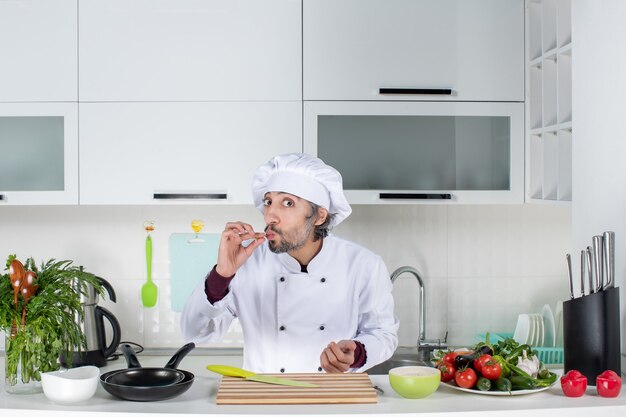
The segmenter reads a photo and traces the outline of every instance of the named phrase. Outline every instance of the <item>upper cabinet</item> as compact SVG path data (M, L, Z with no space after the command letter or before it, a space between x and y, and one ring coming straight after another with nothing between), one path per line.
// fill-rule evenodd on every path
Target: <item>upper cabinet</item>
M302 100L302 50L301 35L302 13L300 0L106 0L80 0L80 101L193 101Z
M524 103L517 103L388 101L388 102L309 101L304 104L304 151L318 156L342 173L344 190L349 201L356 204L475 203L523 203L524 167Z
M56 102L77 100L77 6L78 0L14 0L0 2L0 102Z
M303 0L303 100L399 100L524 101L524 0Z
M80 130L81 136L80 159L80 204L171 204L175 203L230 204L251 204L251 174L257 166L277 154L302 151L302 105L298 102L249 102L155 103L80 103Z
M78 204L78 103L6 103L0 105L0 153L3 157L0 166L0 204L22 205L33 204Z
M560 204L570 204L572 200L572 59L571 0L527 0L527 89L526 112L527 116L526 161L526 202L563 202Z

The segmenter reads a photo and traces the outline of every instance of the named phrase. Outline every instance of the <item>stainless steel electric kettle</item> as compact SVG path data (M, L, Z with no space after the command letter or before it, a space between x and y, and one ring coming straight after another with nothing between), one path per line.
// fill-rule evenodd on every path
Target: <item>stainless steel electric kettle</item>
M107 365L107 358L113 354L119 345L121 337L121 329L118 321L114 315L108 310L98 305L99 294L92 285L86 285L83 289L87 291L81 292L81 304L83 308L83 317L76 317L76 320L80 322L82 330L86 340L86 349L76 349L73 354L71 365L63 355L60 358L61 364L66 367L73 367L87 365L92 365L100 367ZM115 291L109 282L102 278L96 277L101 285L107 292L111 301L115 302L116 298ZM110 323L112 331L112 338L111 342L107 344L105 323L104 318Z

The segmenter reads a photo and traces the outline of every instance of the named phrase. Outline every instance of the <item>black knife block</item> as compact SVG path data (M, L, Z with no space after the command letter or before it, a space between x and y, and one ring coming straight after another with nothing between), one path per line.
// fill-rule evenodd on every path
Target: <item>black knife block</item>
M620 305L618 288L611 288L604 291L573 299L563 303L564 371L577 370L587 377L589 385L595 385L597 376L605 370L612 370L621 375L620 350Z

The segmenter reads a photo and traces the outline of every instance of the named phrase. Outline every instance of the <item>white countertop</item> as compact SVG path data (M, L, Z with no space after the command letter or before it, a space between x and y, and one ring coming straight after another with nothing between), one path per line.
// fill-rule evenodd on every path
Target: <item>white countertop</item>
M370 375L372 382L384 390L384 394L380 395L378 404L329 405L215 405L215 398L221 377L204 369L208 363L241 366L242 358L238 355L203 355L187 355L178 368L195 373L195 381L188 391L177 397L165 401L145 402L133 402L121 400L109 394L100 386L92 399L73 405L58 405L48 400L43 393L22 395L8 394L2 389L0 393L0 416L18 417L22 416L69 417L80 416L137 417L150 416L154 417L208 415L242 416L267 415L290 416L336 416L343 415L366 416L386 416L411 415L444 417L476 414L498 416L529 416L531 412L533 417L566 415L571 416L585 416L597 412L604 416L626 416L626 393L624 388L618 398L602 398L597 395L595 387L589 387L586 394L579 398L568 398L564 396L558 383L546 391L523 396L505 397L486 396L461 392L441 385L434 394L424 399L408 400L396 394L390 386L386 375ZM138 355L142 366L163 367L170 356L154 356ZM100 369L103 373L113 369L126 368L125 360L121 358ZM4 370L4 357L1 357L0 369Z

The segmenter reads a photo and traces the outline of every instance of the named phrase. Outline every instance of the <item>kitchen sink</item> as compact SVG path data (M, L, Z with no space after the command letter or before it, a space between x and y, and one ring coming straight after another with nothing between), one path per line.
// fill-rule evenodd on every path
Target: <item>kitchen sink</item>
M414 349L413 352L404 353L400 353L396 352L393 356L386 361L379 364L365 371L369 374L374 375L388 374L390 369L402 366L432 366L432 364L417 359L417 353Z

